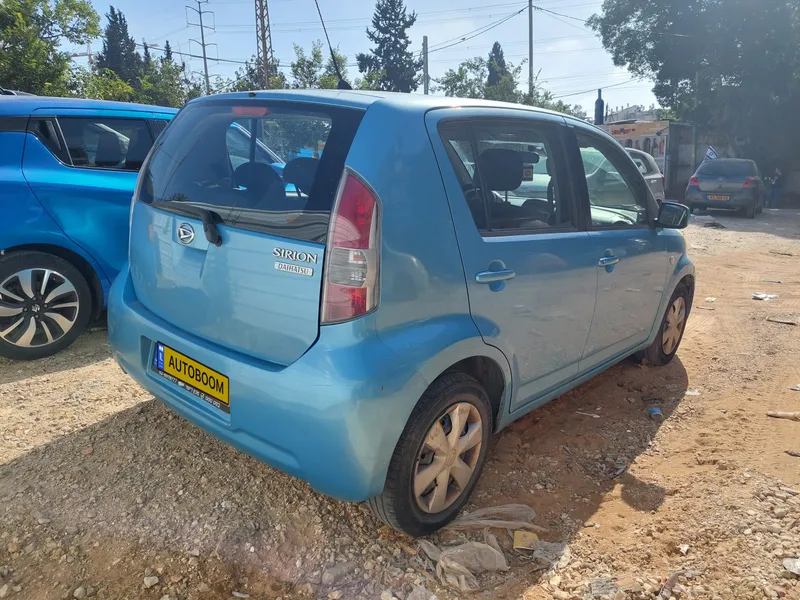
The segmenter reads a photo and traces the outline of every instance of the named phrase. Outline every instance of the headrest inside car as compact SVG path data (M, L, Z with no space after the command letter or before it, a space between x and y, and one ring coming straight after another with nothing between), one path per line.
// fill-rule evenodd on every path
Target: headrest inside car
M519 153L513 150L492 148L483 151L480 156L480 171L483 185L493 191L506 191L515 190L520 187L523 179L523 162Z

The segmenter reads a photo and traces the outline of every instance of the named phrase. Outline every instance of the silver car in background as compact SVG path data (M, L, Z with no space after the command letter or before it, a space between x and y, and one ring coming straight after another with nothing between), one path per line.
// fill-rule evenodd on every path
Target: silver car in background
M659 204L665 200L665 177L661 172L654 158L646 152L630 148L625 148L646 180L651 191Z
M755 161L743 159L719 158L703 162L689 181L684 203L693 210L709 208L735 210L743 214L748 218L754 218L756 214L762 213L765 202L766 190Z

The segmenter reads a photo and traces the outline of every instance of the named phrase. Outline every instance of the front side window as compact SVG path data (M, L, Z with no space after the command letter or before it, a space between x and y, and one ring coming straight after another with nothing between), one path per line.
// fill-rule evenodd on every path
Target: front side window
M363 113L357 110L282 103L275 106L259 102L233 103L227 101L193 104L184 109L160 136L137 191L137 200L154 204L164 209L190 214L200 208L213 211L222 222L239 227L271 232L295 239L322 241L326 236L329 216L346 157Z
M152 135L145 120L135 119L93 118L77 117L60 117L59 121L67 146L72 163L75 167L138 171L141 167L153 143Z
M636 173L624 156L612 143L578 131L576 135L581 155L588 192L592 223L593 227L627 227L644 225L649 223L647 208L647 194L636 178L641 179L641 175Z
M465 122L445 123L440 130L445 147L476 225L481 232L505 232L528 233L576 227L575 218L570 194L566 185L563 153L557 130L553 127L524 121L482 121L470 125Z

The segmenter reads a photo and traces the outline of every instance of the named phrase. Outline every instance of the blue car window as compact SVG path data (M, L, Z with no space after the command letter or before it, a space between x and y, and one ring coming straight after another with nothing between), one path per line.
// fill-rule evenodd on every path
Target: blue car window
M152 136L145 120L135 119L68 117L60 117L59 121L69 152L73 166L87 168L96 168L138 171L153 143Z
M330 212L346 156L364 112L330 107L310 108L247 102L238 104L229 102L187 106L159 138L138 192L137 200L158 205L162 209L180 213L192 210L186 205L213 210L222 222L236 227L274 233L296 239L316 240L325 239ZM328 149L323 156L317 150L323 146ZM304 150L310 150L312 157L304 156Z
M445 123L440 129L445 148L458 178L476 225L480 231L526 233L576 227L575 216L571 195L563 191L566 187L559 184L559 176L563 178L564 160L559 136L554 128L529 122L481 121L469 126L464 122Z
M647 196L640 190L634 177L635 172L623 154L610 143L605 140L588 135L583 132L577 132L577 139L583 164L588 191L592 222L594 227L629 227L648 223Z

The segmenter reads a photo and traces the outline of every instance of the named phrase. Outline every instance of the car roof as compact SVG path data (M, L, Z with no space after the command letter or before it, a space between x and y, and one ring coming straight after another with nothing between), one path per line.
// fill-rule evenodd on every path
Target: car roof
M28 115L38 109L81 109L142 111L174 114L178 112L175 108L141 104L111 101L74 98L64 98L40 96L10 96L0 96L0 116L15 116Z
M419 111L423 113L433 109L461 107L482 107L502 109L521 109L538 113L558 115L585 124L584 122L569 116L545 109L517 104L486 100L404 93L355 90L311 90L307 89L289 90L280 89L248 92L236 92L202 97L192 100L190 104L221 100L238 100L259 99L287 101L291 100L364 109L377 102L403 109Z

